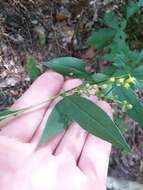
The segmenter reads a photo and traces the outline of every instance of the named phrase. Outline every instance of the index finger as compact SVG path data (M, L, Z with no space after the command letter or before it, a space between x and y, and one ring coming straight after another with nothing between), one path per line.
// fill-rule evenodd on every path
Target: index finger
M62 88L63 82L63 78L60 74L53 72L46 72L37 79L31 86L15 103L11 108L12 110L16 110L34 105L43 101L48 100L48 98L52 97L59 93L61 88ZM12 137L25 142L29 141L38 126L43 118L45 112L49 105L51 101L48 101L44 106L28 113L23 114L20 116L14 119L4 127L0 133L2 135Z
M106 180L108 168L109 158L111 150L111 144L101 139L90 134L89 134L84 146L80 159L78 165L81 170L88 176L95 179L97 176L102 183L106 183ZM102 108L111 118L112 116L112 110L110 106L110 105L103 101L98 101L95 103Z

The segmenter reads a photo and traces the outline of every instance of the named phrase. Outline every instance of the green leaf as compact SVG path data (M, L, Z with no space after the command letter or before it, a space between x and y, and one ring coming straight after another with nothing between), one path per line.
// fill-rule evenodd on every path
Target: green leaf
M105 54L103 57L103 61L104 60L112 62L112 64L118 68L122 69L126 67L124 66L127 64L125 64L127 61L125 54L121 51L120 53L115 53L113 52L109 54Z
M120 101L126 101L134 107L132 109L127 111L127 114L136 121L142 126L143 126L143 106L140 102L135 94L132 89L125 89L121 87L118 87L114 88L114 89L112 93L116 96L117 96Z
M78 77L79 78L86 78L90 76L91 75L87 72L86 72L85 68L85 64L83 60L73 57L59 57L61 58L56 58L49 61L45 62L45 65L59 73L60 73L66 76Z
M62 104L61 100L59 103L57 103L50 115L48 119L44 130L40 140L40 144L43 144L44 143L49 139L55 136L60 133L66 128L68 127L69 120L67 116L60 111L59 108L60 104Z
M142 80L143 78L143 65L142 65L138 67L133 71L133 75L138 79Z
M113 65L121 69L121 68L125 68L126 58L125 54L122 52L119 53L115 55Z
M111 11L106 13L105 13L104 17L103 21L104 19L104 24L108 25L107 26L116 30L124 30L125 29L127 24L127 20L125 19L121 19L115 12Z
M128 59L130 60L130 64L135 68L139 65L142 64L143 58L143 51L138 52L140 51L132 51L130 50L128 54Z
M115 30L108 28L104 28L97 31L98 32L93 32L90 37L89 37L87 41L88 45L89 45L98 49L103 48L110 43L113 38L115 34Z
M39 76L41 72L39 68L38 67L37 62L35 58L31 56L29 56L27 57L26 70L30 79L33 80L34 80Z
M96 73L91 76L92 80L96 83L100 83L105 81L108 80L108 76L102 73Z
M112 11L111 11L107 13L105 13L104 18L104 23L109 27L114 28L112 29L117 29L118 28L120 23L119 22L118 16Z
M142 91L143 87L143 80L137 80L136 78L136 82L135 87L137 89L141 89Z
M112 48L112 52L115 54L116 53L120 53L121 51L125 53L128 53L129 49L129 47L127 43L126 44L126 40L127 36L125 32L121 30L118 30L114 38L114 40L111 47Z
M127 73L126 69L122 69L124 70L116 70L116 72L112 75L115 77L116 77L120 78L125 77L125 78L129 76L128 71Z
M111 76L116 72L117 68L116 67L112 65L113 66L109 66L104 69L103 74L110 76Z
M138 3L130 2L130 3L127 7L127 11L126 16L128 20L131 16L132 16L137 13L140 8L139 4Z
M127 25L127 20L126 19L122 19L119 24L119 29L123 31L124 31Z
M143 5L143 0L139 0L138 5L138 6L142 7Z
M5 111L1 111L0 114L0 120L4 119L17 114L19 111L17 109L16 111L4 110Z
M106 61L113 62L114 62L115 55L113 54L115 53L110 52L112 53L104 54L102 58L102 59Z
M101 138L110 142L117 147L129 151L129 149L128 145L125 140L120 131L107 114L99 107L92 102L85 98L77 96L67 96L62 100L60 105L59 108L60 112L67 115L70 120L75 121L82 127L90 133Z

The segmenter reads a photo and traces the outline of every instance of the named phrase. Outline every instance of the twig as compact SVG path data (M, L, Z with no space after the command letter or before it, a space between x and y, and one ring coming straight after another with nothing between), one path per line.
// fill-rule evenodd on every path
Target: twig
M65 93L67 96L70 91L70 93L73 92L73 93L76 92L76 88L77 89L82 85L78 85L80 86L74 88L67 91L62 92L55 96L51 97L48 99L34 105L29 106L18 110L10 110L12 111L11 113L4 116L2 116L1 115L0 120L3 120L0 123L0 128L2 128L4 124L5 124L10 121L14 118L18 116L19 116L24 113L28 113L35 110L40 109L42 107L48 102L55 99L56 98L60 96L65 96Z

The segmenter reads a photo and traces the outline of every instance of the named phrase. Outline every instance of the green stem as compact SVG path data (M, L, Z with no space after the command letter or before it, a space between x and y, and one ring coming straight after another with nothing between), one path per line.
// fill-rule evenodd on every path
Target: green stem
M2 116L0 116L0 120L6 119L10 117L16 116L20 114L29 111L27 112L32 111L34 110L32 109L37 109L39 108L48 102L55 99L56 98L60 96L65 96L65 95L67 96L69 92L73 92L73 90L75 94L75 92L79 92L77 91L84 86L84 83L80 85L79 86L64 92L62 92L55 96L51 97L48 99L44 101L34 105L28 106L28 107L13 111L10 111L12 112ZM107 80L109 79L98 82L94 83L95 84L99 84L105 82L109 81ZM113 86L105 95L106 96L113 90ZM123 75L119 77L114 77L116 78L120 78L124 76L124 77L128 75ZM84 82L86 83L85 80Z
M3 116L0 116L0 120L6 119L10 117L16 116L20 114L29 111L27 112L32 111L34 110L32 109L37 109L39 108L48 102L55 99L56 98L60 96L65 96L65 94L67 95L68 93L79 88L81 85L79 86L64 92L62 92L55 96L51 97L48 99L42 102L38 103L34 105L29 106L18 110L13 111L12 109L12 112L7 114Z

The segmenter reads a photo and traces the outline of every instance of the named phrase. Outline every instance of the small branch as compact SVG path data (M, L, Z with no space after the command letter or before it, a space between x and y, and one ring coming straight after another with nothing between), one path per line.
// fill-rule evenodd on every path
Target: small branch
M60 96L64 96L69 94L69 92L72 93L77 92L75 91L79 88L81 88L79 87L83 85L79 85L79 86L64 92L62 92L55 96L51 97L48 99L42 102L38 103L34 105L29 106L18 110L10 110L14 112L9 114L8 114L4 116L1 116L0 119L1 120L3 121L0 121L0 128L2 128L4 124L5 124L13 119L18 116L24 113L28 113L35 110L40 109L42 107L48 102L55 99L56 98Z
M3 120L0 123L0 127L1 129L4 125L5 124L13 119L18 116L24 113L27 113L35 110L40 108L48 102L55 99L56 98L60 96L64 96L62 97L67 96L73 94L77 92L83 87L84 87L84 83L80 85L79 86L74 88L67 91L62 92L55 96L51 97L48 99L42 102L38 103L34 105L29 106L18 110L10 110L13 112L3 115L4 116L0 116L0 120ZM110 90L105 93L105 97L106 96L112 91L114 87L113 86ZM97 82L92 85L96 84L99 84L107 81L109 80L105 80L103 81ZM112 98L110 97L109 99L111 100ZM118 101L117 99L116 102ZM118 78L117 76L116 78ZM119 101L118 103L120 103Z

